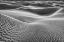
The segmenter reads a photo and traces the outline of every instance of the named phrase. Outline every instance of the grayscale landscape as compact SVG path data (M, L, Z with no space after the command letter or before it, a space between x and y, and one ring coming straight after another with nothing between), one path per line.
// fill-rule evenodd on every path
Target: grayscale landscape
M28 1L30 2L11 2L3 1L5 2L0 2L0 42L64 42L64 9L63 5L64 3L60 2L52 2L54 1L50 2L46 2L48 1L43 2L41 1L40 3L36 3L36 0L35 3ZM59 6L56 6L57 5Z

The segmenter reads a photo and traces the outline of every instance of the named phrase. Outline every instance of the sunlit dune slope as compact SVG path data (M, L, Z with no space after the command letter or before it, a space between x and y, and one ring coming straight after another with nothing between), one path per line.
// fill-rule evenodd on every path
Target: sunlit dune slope
M43 16L34 15L33 13L25 12L21 11L23 12L19 11L21 12L17 11L5 10L0 10L0 14L1 12L0 16L1 20L0 21L0 25L1 29L0 27L1 31L0 32L1 32L0 36L1 40L5 40L3 41L9 42L7 41L14 42L52 42L50 41L57 42L64 42L64 18L59 18L61 15L62 14L57 14L53 16L49 17L43 17L45 16L41 17ZM58 15L59 17L57 17ZM4 11L4 12L3 13L3 11ZM21 15L21 13L22 13L22 14ZM55 17L57 18L54 18ZM4 38L5 39L3 39L3 38Z
M23 24L23 22L20 21L21 22L17 21L18 20L13 19L3 15L0 15L1 16L1 20L0 23L2 24L0 26L2 27L0 29L2 30L3 29L3 31L0 31L2 35L2 36L0 35L1 40L3 40L7 42L9 41L12 42L13 41L16 42L17 41L17 42L34 42L34 41L36 42L39 41L39 42L42 42L43 41L44 42L45 41L45 42L52 41L55 42L58 41L61 42L64 41L63 27L60 26L64 24L62 24L62 21L52 21L50 20L49 21L47 20L47 21L43 21L39 23L38 21L37 23L34 24L34 23L32 24L33 23ZM61 25L56 24L59 22ZM5 38L5 39L2 39L2 38ZM14 24L12 25L12 24ZM6 31L4 32L4 31ZM7 34L5 35L5 34ZM36 40L37 39L37 40Z

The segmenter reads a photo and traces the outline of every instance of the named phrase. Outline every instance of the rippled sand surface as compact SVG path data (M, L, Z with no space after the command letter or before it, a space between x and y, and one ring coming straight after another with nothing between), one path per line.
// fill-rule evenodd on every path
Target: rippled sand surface
M18 10L14 9L8 10L0 10L0 41L11 42L64 42L64 10L63 12L64 9L62 8L58 8L57 12L56 10L52 15L47 16L43 16L37 15L34 13L27 11L23 10L19 10L18 8Z

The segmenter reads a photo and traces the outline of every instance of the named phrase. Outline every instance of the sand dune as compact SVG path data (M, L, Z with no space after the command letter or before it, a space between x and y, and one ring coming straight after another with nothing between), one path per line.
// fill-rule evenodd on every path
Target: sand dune
M64 16L60 18L60 16L64 15L62 14L64 13L61 14L57 13L56 15L49 17L47 17L35 15L33 13L27 12L26 12L21 11L23 12L19 11L15 10L17 11L11 10L0 10L0 14L1 12L0 17L1 17L0 20L0 28L1 26L0 30L1 34L0 35L1 40L0 41L13 42L64 42L64 17L63 19ZM22 14L21 15L21 13L22 13Z

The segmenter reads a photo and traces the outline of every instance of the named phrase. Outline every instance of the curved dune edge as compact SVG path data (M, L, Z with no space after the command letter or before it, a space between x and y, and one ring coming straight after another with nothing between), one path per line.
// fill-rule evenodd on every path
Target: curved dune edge
M38 21L43 21L44 20L45 21L45 20L48 20L49 21L49 20L62 20L63 18L60 18L60 16L62 16L63 15L63 13L60 13L60 14L58 12L60 12L63 8L60 9L57 11L53 15L50 15L50 16L38 16L38 15L35 15L33 13L27 12L26 11L19 11L19 10L0 10L0 13L4 15L7 15L10 16L11 18L15 18L15 19L18 18L17 20L20 20L19 18L23 18L24 19L24 21L26 21L25 18L28 19L29 21L31 21L30 19L32 19L35 20L37 23ZM30 19L28 19L29 17ZM4 11L4 12L3 12ZM59 16L59 17L58 16ZM55 18L56 17L56 18ZM21 21L22 21L22 20Z
M41 39L38 38L42 38L44 42L44 38L45 38L45 41L51 38L51 41L53 41L53 39L56 39L56 40L61 41L61 42L64 41L63 37L64 38L64 34L63 33L64 31L63 31L63 25L64 25L64 23L63 23L64 21L62 20L61 22L60 20L57 21L57 20L53 20L54 18L46 18L44 19L44 18L39 18L37 19L38 20L38 22L35 22L35 23L33 22L33 23L24 23L21 21L16 20L15 18L9 17L10 19L12 19L17 22L21 24L22 23L27 25L25 25L26 27L24 27L25 30L23 31L23 30L22 31L20 29L18 31L15 32L19 32L15 35L15 33L10 34L12 35L13 34L13 36L15 36L15 37L10 37L10 38L15 38L10 41L15 41L16 40L20 42L31 42L31 41L34 41L37 42L37 41L41 41ZM19 28L15 29L13 31L17 30ZM56 38L53 38L53 37L56 37ZM48 36L50 37L48 38ZM39 20L41 20L39 21ZM58 38L58 37L60 37ZM14 40L14 39L16 39ZM36 40L36 39L38 39ZM35 18L36 19L36 18ZM57 18L58 19L58 18ZM42 20L42 21L41 21ZM26 28L26 29L25 28ZM45 34L46 34L46 35ZM52 37L52 38L51 37ZM7 38L6 38L7 39ZM53 38L53 39L52 38ZM62 38L62 39L61 39ZM60 39L60 40L59 40Z

